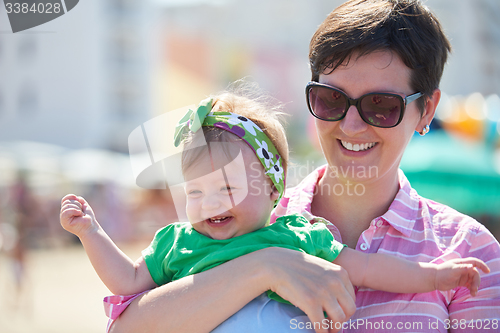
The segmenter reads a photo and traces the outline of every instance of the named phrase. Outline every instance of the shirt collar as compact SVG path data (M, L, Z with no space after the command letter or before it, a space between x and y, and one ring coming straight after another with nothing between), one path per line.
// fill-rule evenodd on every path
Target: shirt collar
M312 216L311 211L311 205L314 195L316 187L319 181L322 177L326 171L327 165L324 165L316 169L305 178L295 187L285 192L285 197L289 198L286 214L292 214L296 213L303 214L306 212Z
M391 204L387 212L380 217L374 219L373 223L381 218L389 223L393 227L404 235L408 237L410 236L419 213L420 198L415 190L411 186L402 170L398 169L399 189L394 200ZM317 184L327 169L327 164L316 169L310 174L299 184L294 188L286 191L289 198L287 210L287 214L297 213L302 214L306 213L308 216L312 216L311 211L311 204Z
M419 211L420 200L418 194L411 186L408 180L401 169L398 170L399 185L399 189L387 212L380 217L388 222L393 227L404 235L408 237L410 236L414 227Z

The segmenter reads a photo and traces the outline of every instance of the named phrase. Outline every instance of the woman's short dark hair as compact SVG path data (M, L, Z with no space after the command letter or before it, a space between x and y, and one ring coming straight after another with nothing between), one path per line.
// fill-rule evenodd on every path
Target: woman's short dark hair
M399 56L406 66L411 69L410 84L411 88L429 97L438 87L451 46L438 20L429 9L418 0L350 0L332 11L319 27L311 39L309 55L312 77L312 81L319 81L319 74L330 74L342 64L347 63L354 54L359 57L375 51L388 50ZM427 98L422 98L417 101L422 112Z

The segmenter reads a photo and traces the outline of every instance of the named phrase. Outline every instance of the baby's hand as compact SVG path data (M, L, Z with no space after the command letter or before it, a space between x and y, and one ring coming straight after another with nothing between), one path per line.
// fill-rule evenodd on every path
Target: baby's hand
M99 229L99 225L95 218L94 214L90 205L86 202L84 198L72 194L68 194L63 198L61 203L60 222L63 228L79 237L81 237L96 231Z
M482 270L485 274L490 272L489 268L481 259L470 257L466 258L453 259L437 265L437 270L435 280L435 286L437 290L446 291L460 286L464 286L468 288L472 296L476 296L480 282L480 277L478 268Z

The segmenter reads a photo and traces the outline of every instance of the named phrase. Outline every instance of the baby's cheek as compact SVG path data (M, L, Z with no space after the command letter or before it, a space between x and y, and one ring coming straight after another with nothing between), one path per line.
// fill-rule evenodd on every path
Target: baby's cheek
M197 212L200 210L196 209L194 202L193 204L193 199L186 198L186 214L189 221L194 221L196 218Z
M266 191L266 184L261 181L263 180L259 179L254 179L250 181L248 191L248 195L251 196L258 196L262 195L262 193Z
M225 206L229 209L231 209L243 202L244 202L248 195L248 189L244 188L240 188L236 190L231 192L230 195L227 196L225 200Z

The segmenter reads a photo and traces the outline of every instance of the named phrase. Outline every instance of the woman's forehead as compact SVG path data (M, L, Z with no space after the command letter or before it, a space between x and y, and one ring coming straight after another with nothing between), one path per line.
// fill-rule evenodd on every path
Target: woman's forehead
M344 91L353 98L356 98L363 94L375 91L384 91L405 94L411 93L410 84L411 69L406 66L398 55L388 50L378 50L364 55L353 54L348 63L341 65L332 72L320 75L319 82L331 85Z

